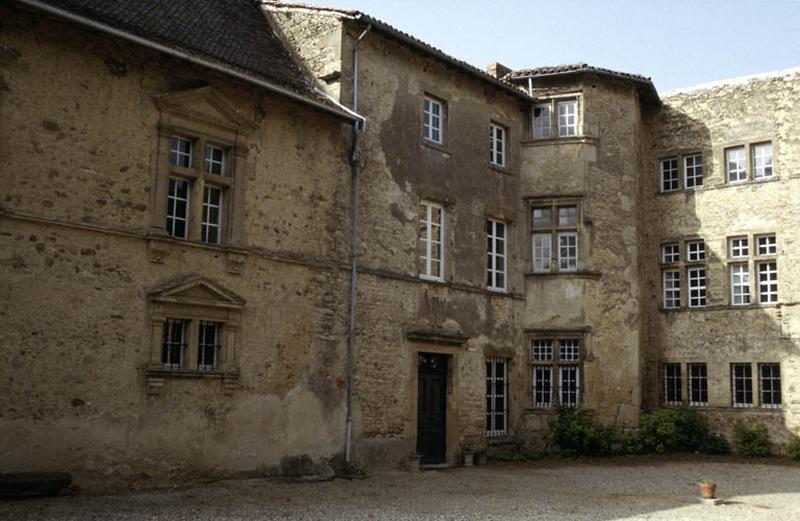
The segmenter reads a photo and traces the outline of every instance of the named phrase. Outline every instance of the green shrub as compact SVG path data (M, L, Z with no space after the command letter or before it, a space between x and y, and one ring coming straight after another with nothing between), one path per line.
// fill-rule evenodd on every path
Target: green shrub
M559 407L557 418L549 423L553 434L553 440L563 454L570 456L605 456L613 453L615 448L618 444L618 434L614 429L595 421L587 411L565 407Z
M676 452L699 452L705 449L718 449L720 438L711 439L705 423L700 415L694 409L684 406L676 409L663 409L653 413L642 415L640 423L640 431L642 451L659 453Z
M726 454L730 453L730 447L726 439L720 435L712 433L708 435L699 448L699 451L706 454Z
M749 457L762 457L770 455L768 433L766 426L762 423L755 423L751 427L739 422L734 426L734 442L738 452L744 456Z
M793 459L800 460L800 436L792 435L789 439L784 446L784 452L786 456Z

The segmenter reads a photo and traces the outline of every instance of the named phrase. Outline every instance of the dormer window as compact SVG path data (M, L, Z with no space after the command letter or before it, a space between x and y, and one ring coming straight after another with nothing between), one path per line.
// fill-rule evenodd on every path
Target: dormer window
M541 101L532 106L532 135L533 139L569 138L581 135L580 128L580 95L565 96Z

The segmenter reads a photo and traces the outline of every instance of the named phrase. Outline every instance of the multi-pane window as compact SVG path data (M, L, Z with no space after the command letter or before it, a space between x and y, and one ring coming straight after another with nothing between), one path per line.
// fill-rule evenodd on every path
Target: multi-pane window
M199 325L198 354L198 371L215 371L218 367L218 362L220 346L219 338L221 326L219 323L201 321Z
M732 405L735 407L752 407L753 403L752 372L752 366L748 363L735 363L731 365L731 375Z
M777 252L777 244L775 235L763 235L757 237L757 253L759 256L768 255L775 255Z
M688 269L688 306L691 308L695 308L704 307L706 304L706 271L705 267L694 267Z
M680 363L667 363L663 365L663 378L664 392L663 397L665 405L679 405L683 402L682 389L682 376Z
M506 136L507 132L504 127L494 124L490 124L490 163L497 166L504 167L506 166Z
M206 185L204 189L202 211L202 221L201 238L203 242L214 244L220 243L221 233L222 189Z
M729 253L730 257L735 258L743 258L749 256L749 246L747 237L739 237L735 238L731 238L729 241Z
M488 219L486 224L487 228L487 287L492 290L505 291L506 287L507 257L507 226L504 222Z
M774 363L766 363L762 364L758 364L759 374L760 403L762 407L769 408L780 408L782 404L781 389L781 383L780 364Z
M577 270L578 256L578 235L577 230L578 210L576 205L563 205L551 204L547 206L536 206L532 208L532 255L534 272L549 272L555 265L558 271L569 272ZM553 243L554 238L556 242L554 252Z
M778 302L778 282L777 263L774 261L767 261L757 263L758 275L759 303L773 303Z
M707 365L704 363L693 363L687 365L688 379L689 406L708 406L708 378Z
M207 144L205 147L204 156L204 170L209 173L217 175L224 175L225 159L224 149Z
M675 309L680 307L681 300L680 289L680 270L665 270L663 273L663 305L665 309Z
M173 237L186 238L187 236L189 213L189 185L188 181L174 178L169 179L167 204L166 223L167 233Z
M508 421L508 364L506 359L498 358L491 358L486 360L486 421L487 419L486 432L487 436L502 436L508 433L507 425Z
M706 254L704 241L700 240L701 241L691 241L686 244L687 252L687 261L692 262L704 261L706 258Z
M662 262L666 264L673 263L677 263L680 259L680 247L678 243L671 243L662 245Z
M566 100L557 102L558 130L558 136L561 137L577 136L577 100L572 100Z
M192 164L192 148L193 142L189 139L176 136L170 137L170 163L175 166L186 168L191 168Z
M746 162L746 151L744 146L726 149L725 152L726 178L729 183L733 183L745 181L747 180Z
M425 96L423 104L423 138L432 142L439 144L443 143L443 137L444 106L441 101Z
M731 281L731 303L734 305L746 305L750 303L750 285L749 268L747 263L738 263L730 265Z
M444 258L444 207L435 203L423 201L420 205L419 239L418 243L420 262L420 278L440 281L444 280L443 270Z
M536 104L533 109L533 139L546 139L551 138L552 132L551 104L550 103Z
M766 143L754 144L751 149L753 174L753 178L757 180L767 178L773 176L773 166L772 143Z
M577 407L580 401L581 340L573 338L565 339L537 339L532 341L532 373L533 401L535 407L550 407L554 405Z
M685 184L685 188L690 189L698 188L703 186L703 157L701 154L684 156Z
M661 188L663 192L675 191L679 189L679 183L678 158L671 158L662 160L661 161Z
M183 368L185 351L187 346L187 328L188 322L184 320L167 319L163 321L162 336L162 368L170 370L179 370Z

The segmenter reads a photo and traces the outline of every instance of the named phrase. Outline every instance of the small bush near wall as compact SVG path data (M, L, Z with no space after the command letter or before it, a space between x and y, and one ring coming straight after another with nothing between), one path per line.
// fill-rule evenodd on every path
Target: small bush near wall
M612 454L617 443L618 433L612 428L598 423L584 410L561 407L558 411L558 418L550 423L554 441L562 453L569 456L603 456Z
M749 426L739 422L734 427L734 441L737 451L744 456L749 457L763 457L770 456L768 432L766 426L762 423L756 423Z
M800 436L792 435L789 439L784 446L784 452L786 456L793 459L800 460Z
M664 409L650 414L646 414L641 417L640 428L643 450L647 452L663 453L670 452L693 452L700 451L709 435L707 427L702 418L693 410L686 407L675 409Z

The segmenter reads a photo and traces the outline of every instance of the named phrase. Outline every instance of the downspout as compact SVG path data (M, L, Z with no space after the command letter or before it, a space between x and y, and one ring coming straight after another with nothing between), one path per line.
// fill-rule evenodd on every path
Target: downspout
M354 352L354 341L356 314L357 266L357 231L358 203L358 132L364 129L365 120L353 121L350 157L351 181L351 270L347 351L346 413L345 461L350 464L352 455L353 392ZM353 90L352 111L358 114L359 44L372 27L370 23L356 40L353 47Z

